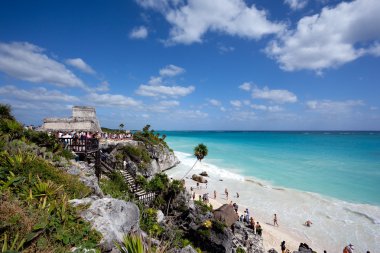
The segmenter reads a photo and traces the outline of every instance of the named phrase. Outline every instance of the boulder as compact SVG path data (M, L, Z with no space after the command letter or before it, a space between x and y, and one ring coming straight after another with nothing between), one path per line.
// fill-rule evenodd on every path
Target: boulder
M102 251L110 251L114 246L114 241L121 241L124 235L130 232L136 232L139 228L139 209L136 204L133 203L111 198L104 198L93 201L89 208L81 213L81 217L92 224L92 228L96 230L102 234L102 239L100 243L101 245Z
M193 173L192 178L193 180L198 182L201 183L207 183L207 180L203 178L204 177L194 174Z
M164 221L165 217L162 211L161 210L157 210L157 221L158 223L162 223Z
M203 171L203 172L199 174L199 175L203 176L208 177L208 173L205 171Z
M215 219L219 220L219 221L223 222L229 227L237 221L239 217L236 213L233 206L232 205L224 204L224 205L217 209L213 211L213 212Z
M275 249L271 248L273 249L268 250L268 253L278 253Z
M180 253L197 253L197 251L191 246L189 245L181 249Z

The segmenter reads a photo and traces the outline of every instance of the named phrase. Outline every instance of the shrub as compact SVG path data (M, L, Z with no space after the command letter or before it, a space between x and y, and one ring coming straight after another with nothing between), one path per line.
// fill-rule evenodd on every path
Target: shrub
M208 212L212 212L213 209L211 204L210 206L206 204L201 201L197 200L194 201L194 202L197 207L201 212L202 214L206 214Z

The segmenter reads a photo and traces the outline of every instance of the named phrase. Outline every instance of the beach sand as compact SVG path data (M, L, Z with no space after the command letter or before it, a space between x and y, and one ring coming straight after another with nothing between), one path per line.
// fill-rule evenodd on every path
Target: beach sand
M266 251L273 248L277 251L281 252L280 246L282 241L286 241L286 247L291 251L289 252L297 251L299 246L300 242L306 242L305 238L301 238L291 234L286 231L290 229L284 226L273 226L273 221L266 220L261 217L257 216L253 213L253 216L256 223L258 221L263 229L263 242L265 250ZM213 197L213 187L212 183L208 183L206 188L205 184L201 184L198 190L196 186L196 182L191 179L187 178L185 180L185 185L188 192L191 192L190 187L193 187L193 191L197 194L195 200L198 200L200 195L201 196L206 193L209 193L209 204L213 205L212 206L214 210L225 204L230 204L232 200L232 202L238 204L239 208L238 212L240 217L248 207L249 210L254 210L254 207L245 206L244 203L240 203L238 198L235 197L237 196L229 197L228 201L224 193L217 192L217 197L215 200ZM313 250L317 252L323 252L323 250L312 246Z

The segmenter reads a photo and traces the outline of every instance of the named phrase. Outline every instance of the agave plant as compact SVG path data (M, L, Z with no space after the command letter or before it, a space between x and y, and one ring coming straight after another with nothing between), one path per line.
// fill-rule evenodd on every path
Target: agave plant
M115 242L115 246L118 248L121 253L163 253L167 251L167 244L162 245L153 249L151 246L151 241L149 238L148 245L144 244L143 239L141 235L131 234L124 236L122 241L121 244Z

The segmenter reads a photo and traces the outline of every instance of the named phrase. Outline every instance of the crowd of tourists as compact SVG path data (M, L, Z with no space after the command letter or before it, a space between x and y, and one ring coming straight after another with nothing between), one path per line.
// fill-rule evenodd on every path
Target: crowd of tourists
M130 139L132 138L132 134L130 133L120 133L118 134L114 133L110 133L105 132L101 133L101 138L105 139L106 140L110 139L111 140L121 140Z

